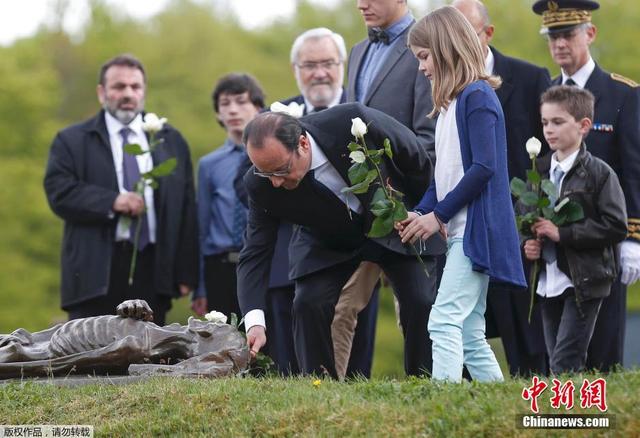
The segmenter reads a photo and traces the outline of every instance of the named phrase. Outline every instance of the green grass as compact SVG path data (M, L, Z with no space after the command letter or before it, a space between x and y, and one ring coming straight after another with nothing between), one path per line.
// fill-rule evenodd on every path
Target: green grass
M96 436L405 436L549 436L549 431L527 431L515 428L516 415L530 413L528 402L521 398L522 389L532 383L524 380L513 380L500 384L438 384L423 379L358 381L346 383L324 380L316 387L310 378L284 379L235 378L214 380L199 379L155 378L134 384L118 386L92 384L84 387L62 388L31 383L13 383L0 389L0 424L83 424L94 425ZM609 374L607 381L607 400L610 414L615 416L616 426L609 434L619 436L635 436L640 428L640 419L637 414L640 385L640 371ZM567 413L564 409L554 410L549 407L550 389L539 398L542 413ZM575 388L577 406L570 413L599 413L595 408L584 410L579 407L579 389ZM556 436L584 436L584 430L565 431ZM574 376L574 382L581 382L581 376Z

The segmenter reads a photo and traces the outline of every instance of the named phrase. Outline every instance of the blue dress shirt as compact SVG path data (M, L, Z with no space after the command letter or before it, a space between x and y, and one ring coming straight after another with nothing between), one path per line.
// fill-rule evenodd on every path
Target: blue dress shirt
M200 159L198 170L198 191L197 195L198 205L199 235L201 264L203 268L203 260L205 256L220 254L241 249L233 244L234 218L234 211L239 201L234 188L233 183L240 165L246 157L246 152L244 146L235 144L228 138L223 145ZM206 296L204 285L204 269L201 269L199 286L193 298Z
M406 13L401 19L394 23L385 30L389 37L389 45L380 42L370 43L358 73L356 85L356 101L363 102L370 85L380 68L384 63L391 49L392 42L396 39L403 33L406 28L410 26L414 19L411 13Z

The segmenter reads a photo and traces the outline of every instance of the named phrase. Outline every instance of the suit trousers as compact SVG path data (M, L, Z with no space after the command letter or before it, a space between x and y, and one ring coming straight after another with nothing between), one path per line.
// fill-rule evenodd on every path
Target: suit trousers
M295 288L293 285L274 288L269 289L267 295L267 304L266 321L269 333L267 338L266 351L269 356L274 362L278 373L283 376L289 376L299 374L299 369L295 355L293 332L292 309L295 292Z
M354 259L297 279L293 310L294 338L297 358L301 371L306 374L327 374L337 379L335 366L331 327L340 292L359 265L360 260ZM435 269L435 262L432 257L425 257L424 266L414 257L400 255L384 249L376 260L388 278L401 305L401 318L403 329L405 352L405 370L408 375L422 375L431 371L431 343L427 335L426 326L434 299ZM431 274L428 278L425 269Z
M110 274L108 290L106 295L94 298L76 305L69 309L69 319L73 319L110 314L115 314L116 307L123 301L133 299L142 299L146 301L154 312L154 322L160 326L164 326L166 314L171 307L171 297L156 294L154 284L155 244L149 244L137 254L136 266L132 285L128 285L128 280L131 260L133 253L133 244L127 240L113 243Z
M237 278L236 274L237 260L228 256L235 253L226 253L222 254L204 256L204 279L207 296L208 310L210 311L215 310L223 313L228 316L234 312L239 319L243 313L240 312L237 295Z
M604 298L596 320L592 338L588 348L586 367L588 369L597 369L603 372L608 372L613 370L616 365L622 365L623 359L626 324L626 305L627 287L620 282L620 277L612 284L610 295Z
M587 357L587 349L591 341L602 300L602 298L594 298L581 301L578 306L573 288L568 288L559 297L546 298L542 299L541 309L545 339L550 360L550 368L552 373L557 374L568 372L579 372L584 370Z

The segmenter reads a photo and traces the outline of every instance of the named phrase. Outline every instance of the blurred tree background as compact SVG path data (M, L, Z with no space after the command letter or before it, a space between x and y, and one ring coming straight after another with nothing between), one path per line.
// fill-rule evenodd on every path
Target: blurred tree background
M54 24L40 29L35 35L0 48L0 187L0 224L0 333L7 333L18 327L37 331L66 318L59 308L59 251L63 224L49 209L41 186L50 143L59 129L94 115L98 109L95 91L98 69L106 59L124 52L134 53L147 68L148 86L146 108L168 118L189 141L194 162L224 141L224 133L214 119L210 95L217 78L232 71L246 71L258 78L266 92L269 103L298 93L288 59L291 43L298 34L311 27L326 26L343 35L349 48L365 36L364 25L353 0L345 0L330 9L299 0L294 16L255 30L244 29L228 11L222 10L213 0L207 4L175 0L162 12L142 22L112 11L102 0L91 0L91 18L80 36L66 34L61 27L69 4L61 0ZM598 37L593 46L594 58L607 69L640 81L640 47L630 43L640 34L640 4L630 0L601 0L601 9L594 14L594 21L598 26ZM485 0L497 30L492 43L503 52L548 67L554 77L558 72L551 62L545 40L539 34L540 18L531 12L531 0ZM375 364L375 375L402 375L402 347L400 334L395 325L390 294L384 293ZM170 318L184 322L189 311L186 299L175 304ZM636 293L630 295L631 305L639 307ZM428 10L413 10L416 17L425 15Z

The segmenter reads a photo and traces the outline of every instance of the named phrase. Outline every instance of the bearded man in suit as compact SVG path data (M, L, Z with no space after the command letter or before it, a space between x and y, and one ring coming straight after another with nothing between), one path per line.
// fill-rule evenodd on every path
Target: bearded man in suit
M100 71L97 93L103 108L96 116L59 132L52 143L44 181L45 190L50 207L64 222L61 262L61 307L68 312L70 319L114 313L117 304L129 299L144 299L152 307L156 324L164 326L165 314L171 308L171 298L186 295L198 285L198 229L192 166L188 144L176 129L166 123L156 136L163 142L151 153L133 157L122 150L127 143L138 143L144 151L149 149L149 140L142 128L142 122L146 84L145 70L140 61L130 55L120 55L105 63ZM176 157L177 165L172 174L161 178L157 189L146 187L144 197L137 194L133 187L141 174L172 157ZM129 268L134 249L131 219L142 221L135 272L132 284L128 282Z

